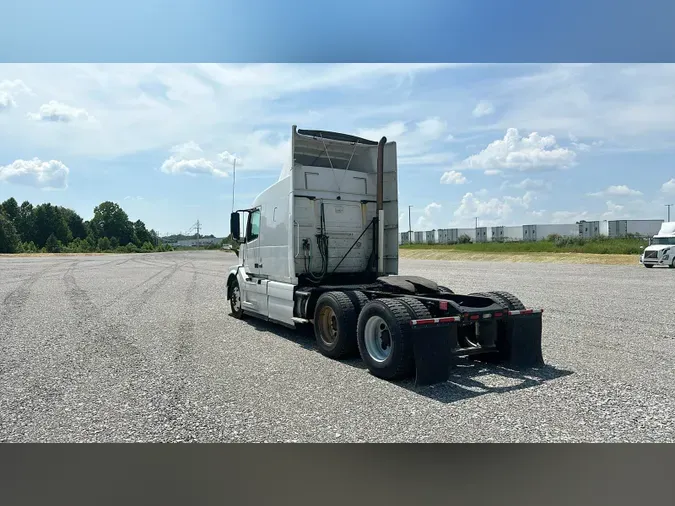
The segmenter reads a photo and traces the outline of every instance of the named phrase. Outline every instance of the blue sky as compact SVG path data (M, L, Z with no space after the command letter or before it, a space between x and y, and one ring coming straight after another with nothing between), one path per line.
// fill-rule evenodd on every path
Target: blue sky
M480 224L566 223L581 219L665 218L665 205L675 201L675 64L363 64L347 65L325 64L82 64L0 64L0 201L9 198L69 206L88 219L95 205L107 199L120 203L132 219L141 219L161 233L185 231L199 218L206 233L226 234L232 202L231 161L238 158L236 205L244 206L276 179L288 155L291 125L356 133L376 140L383 134L398 143L401 227L408 230L407 205L413 205L413 229L472 226L477 215Z

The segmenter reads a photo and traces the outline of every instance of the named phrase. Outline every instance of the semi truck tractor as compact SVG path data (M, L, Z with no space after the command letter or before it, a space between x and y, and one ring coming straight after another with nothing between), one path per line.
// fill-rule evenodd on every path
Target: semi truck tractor
M659 232L650 239L649 244L643 251L640 257L640 262L647 268L651 268L656 265L661 266L666 266L671 268L675 268L675 222L663 222Z
M293 125L289 158L277 182L259 194L250 207L233 211L229 221L239 261L228 273L225 292L233 318L255 317L292 328L312 326L318 352L335 360L360 356L372 375L390 381L412 378L418 386L446 381L460 356L521 368L543 366L541 341L543 309L528 308L513 294L502 291L461 294L428 278L399 274L397 146L383 137L378 142L347 134L320 130L302 130Z

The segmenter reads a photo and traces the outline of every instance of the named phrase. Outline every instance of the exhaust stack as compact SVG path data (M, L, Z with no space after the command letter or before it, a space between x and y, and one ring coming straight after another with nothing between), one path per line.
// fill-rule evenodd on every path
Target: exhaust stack
M378 275L384 275L384 222L383 199L384 148L387 141L386 137L383 136L378 143L377 162L377 214L378 232L377 230L378 250L377 254L378 260Z

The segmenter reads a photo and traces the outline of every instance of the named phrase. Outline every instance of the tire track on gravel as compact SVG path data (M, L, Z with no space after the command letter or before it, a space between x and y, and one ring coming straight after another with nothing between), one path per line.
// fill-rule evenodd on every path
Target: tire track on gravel
M43 355L56 360L56 367L51 368L58 373L57 379L37 374L30 378L28 389L32 403L37 404L43 403L49 406L58 402L72 385L79 382L87 381L106 370L99 361L119 362L118 367L138 367L143 362L140 350L125 336L128 326L124 323L107 321L87 293L76 281L74 273L80 263L74 260L61 276L68 305L73 308L73 328L68 328L65 333L53 332L41 345Z
M132 259L126 259L122 261L113 260L105 262L96 262L91 260L87 260L84 267L80 266L79 270L95 270L114 264L113 267L121 265ZM33 274L20 278L15 278L5 281L3 279L3 283L17 283L30 281L37 274ZM55 279L60 277L63 273L51 273L40 276L41 279ZM64 263L58 262L52 265L64 265ZM85 262L80 260L73 260L70 262ZM94 265L85 265L89 263L94 263ZM51 269L51 267L46 269L47 270Z
M34 286L39 280L44 279L44 275L55 268L65 265L61 262L56 262L35 273L23 281L20 286L9 292L3 299L0 309L0 376L14 369L26 360L26 356L20 362L14 354L8 352L7 348L9 341L14 335L26 304L30 298ZM11 363L7 360L11 356Z
M195 306L198 275L197 271L193 271L189 284L185 292L185 301L184 306L186 310L181 316L177 328L177 339L172 358L172 387L168 393L168 401L161 403L162 409L162 416L170 428L170 432L184 442L197 441L197 435L194 430L190 430L194 423L195 413L190 409L189 400L187 394L191 389L189 378L191 372L189 364L193 346L195 322ZM185 262L190 264L194 267L193 262Z
M164 267L160 267L159 271L132 287L120 293L114 295L104 304L106 313L107 312L125 302L125 308L133 314L138 314L143 307L147 304L150 297L151 297L174 276L181 266L176 263ZM168 274L159 280L159 282L148 287L134 296L133 293L140 288L145 286L156 278L168 272ZM128 299L131 294L131 300ZM156 264L152 266L158 267Z
M130 359L138 365L141 360L141 353L139 348L130 340L126 336L130 326L126 323L118 320L112 321L108 320L103 310L97 307L85 290L80 287L73 274L74 265L64 274L63 278L67 298L75 313L78 317L75 325L77 330L82 332L81 336L94 339L84 339L80 346L84 346L83 351L89 348L98 355L108 358L117 358L120 354L125 355L125 359Z

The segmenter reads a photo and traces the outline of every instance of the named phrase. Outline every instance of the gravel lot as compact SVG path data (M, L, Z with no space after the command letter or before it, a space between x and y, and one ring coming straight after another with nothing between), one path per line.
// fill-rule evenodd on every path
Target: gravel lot
M468 363L457 369L447 384L417 389L410 383L393 384L372 377L359 361L335 362L316 353L311 336L254 320L240 321L231 318L223 293L227 268L237 261L233 254L216 252L26 258L1 257L0 267L0 441L24 442L147 441L329 442L586 441L675 441L675 303L672 296L675 271L631 266L556 265L402 260L401 272L429 277L458 291L509 290L528 305L544 307L544 370L527 375Z

